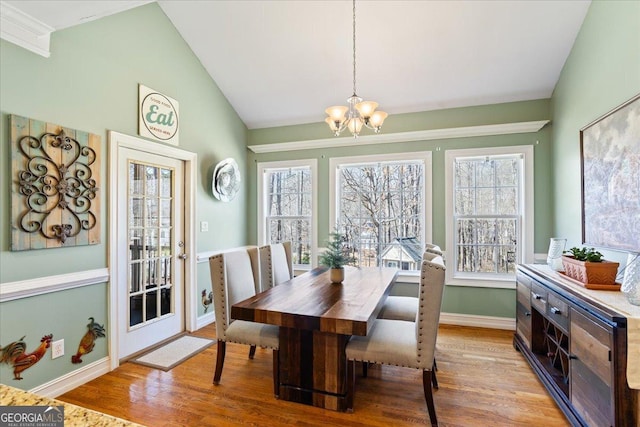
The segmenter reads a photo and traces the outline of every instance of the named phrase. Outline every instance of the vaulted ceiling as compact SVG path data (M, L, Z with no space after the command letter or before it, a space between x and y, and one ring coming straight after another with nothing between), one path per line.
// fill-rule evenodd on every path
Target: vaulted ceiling
M375 100L390 114L545 98L550 97L591 2L576 0L562 1L509 0L501 1L447 1L359 0L356 4L356 36L357 94L367 100ZM344 103L353 91L352 2L348 0L248 1L161 1L157 2L249 128L256 128L324 121L326 107ZM57 30L143 5L149 1L51 1L3 1Z

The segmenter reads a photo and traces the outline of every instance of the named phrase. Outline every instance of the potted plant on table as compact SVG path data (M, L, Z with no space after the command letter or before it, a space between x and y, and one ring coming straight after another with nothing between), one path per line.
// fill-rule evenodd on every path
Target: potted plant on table
M335 232L330 233L330 238L327 242L327 249L319 256L319 263L330 268L330 278L332 283L341 283L344 279L344 266L353 260L344 249L342 243L342 234Z
M584 284L589 288L589 285L604 285L608 286L615 285L615 281L619 263L605 260L602 254L593 248L581 247L583 248L574 247L565 252L562 258L563 265L566 275Z

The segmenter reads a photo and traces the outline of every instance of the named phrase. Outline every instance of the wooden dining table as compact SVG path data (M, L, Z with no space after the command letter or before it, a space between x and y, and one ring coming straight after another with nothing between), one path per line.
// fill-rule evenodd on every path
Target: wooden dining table
M230 316L234 319L264 323L279 326L279 399L297 402L340 411L346 410L346 400L347 362L344 349L352 335L367 336L398 274L398 269L391 268L365 267L361 268L346 266L344 281L340 284L332 284L326 267L317 268L233 305Z

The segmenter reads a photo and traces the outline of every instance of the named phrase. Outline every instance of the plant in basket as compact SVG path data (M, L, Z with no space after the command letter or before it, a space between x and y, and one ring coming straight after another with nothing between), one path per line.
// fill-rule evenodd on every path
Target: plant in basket
M616 278L619 263L605 260L603 254L593 248L583 247L582 248L574 247L566 251L562 258L564 270L566 275L584 284L589 288L589 285L600 286L611 286L616 284L615 280Z

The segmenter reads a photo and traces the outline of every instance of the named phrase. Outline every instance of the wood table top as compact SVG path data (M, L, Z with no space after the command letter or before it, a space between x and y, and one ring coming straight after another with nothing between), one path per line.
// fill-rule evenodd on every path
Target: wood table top
M364 267L360 268L345 266L345 279L342 284L332 284L329 277L329 268L320 267L233 305L231 311L231 317L235 319L265 323L289 328L313 330L346 335L366 335L383 304L398 273L398 269L393 268Z

